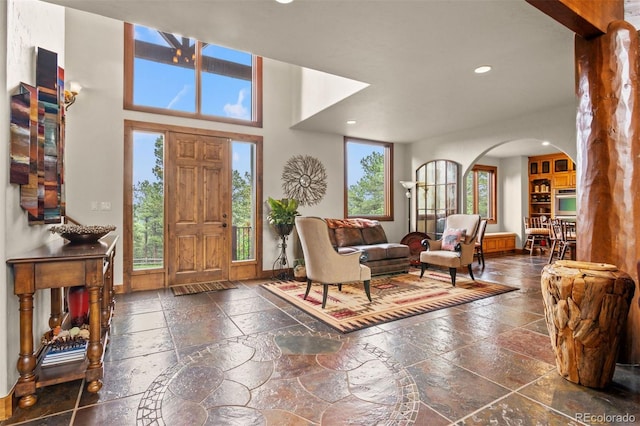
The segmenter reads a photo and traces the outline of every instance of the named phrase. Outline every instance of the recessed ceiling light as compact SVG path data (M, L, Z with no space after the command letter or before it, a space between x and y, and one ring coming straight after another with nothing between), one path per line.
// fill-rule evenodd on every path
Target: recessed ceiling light
M283 4L287 4L293 2L293 0L275 0L279 3Z
M483 74L488 72L492 70L492 67L487 65L485 65L483 66L478 67L473 71L477 74Z
M346 121L346 124L352 125L357 123L356 120L350 120Z
M543 141L542 144L544 146L549 146L550 144L550 142L548 141Z

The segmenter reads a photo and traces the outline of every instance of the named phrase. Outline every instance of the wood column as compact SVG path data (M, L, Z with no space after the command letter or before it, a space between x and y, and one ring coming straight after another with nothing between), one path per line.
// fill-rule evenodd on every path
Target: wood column
M577 260L612 264L631 275L636 283L636 291L631 305L620 353L619 361L625 363L640 363L640 316L637 263L640 258L640 206L640 103L638 69L640 51L637 31L632 25L624 21L614 21L608 27L606 34L588 40L576 35L575 44L576 66L576 89L578 101L577 120L577 139L578 197L577 230L578 235Z

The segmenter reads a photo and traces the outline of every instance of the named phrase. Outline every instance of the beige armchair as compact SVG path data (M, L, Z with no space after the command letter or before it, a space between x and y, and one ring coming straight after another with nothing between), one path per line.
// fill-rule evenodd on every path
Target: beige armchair
M371 272L370 268L359 263L362 252L356 252L345 254L339 254L332 245L329 236L327 223L322 218L297 216L295 220L296 227L304 255L307 278L307 286L304 299L308 296L313 281L323 284L323 293L322 308L325 308L329 284L335 284L341 289L341 284L345 282L363 281L365 292L371 302L370 289Z
M423 240L423 244L426 246L427 250L420 253L421 271L420 277L422 277L429 264L448 267L450 273L453 287L455 287L457 267L467 266L471 279L475 280L471 267L474 259L475 243L480 221L480 215L455 214L447 217L446 221L445 230L441 239L436 241L428 240Z

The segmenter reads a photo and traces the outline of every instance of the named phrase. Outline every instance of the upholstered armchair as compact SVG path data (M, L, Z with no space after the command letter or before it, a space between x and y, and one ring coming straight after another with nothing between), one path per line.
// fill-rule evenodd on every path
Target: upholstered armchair
M338 285L338 289L341 290L341 284L346 282L363 281L365 292L371 302L370 289L371 272L370 268L360 263L360 257L364 254L360 252L354 252L340 255L331 244L327 223L322 218L297 216L295 220L296 227L304 255L307 278L307 286L304 298L306 300L311 288L313 281L321 283L323 287L323 293L322 308L325 308L329 284Z
M467 266L471 279L475 280L471 267L474 259L475 243L480 221L480 215L455 214L447 217L444 232L440 240L423 240L423 244L427 250L420 253L421 271L420 277L422 277L429 264L434 265L448 267L450 274L453 286L455 286L457 268Z

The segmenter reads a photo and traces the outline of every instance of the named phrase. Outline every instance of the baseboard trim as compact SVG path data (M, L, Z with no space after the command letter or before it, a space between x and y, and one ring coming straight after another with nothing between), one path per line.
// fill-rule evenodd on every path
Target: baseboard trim
M9 394L4 397L0 398L0 422L8 419L12 416L14 408L17 406L17 402L14 397L14 388L12 388Z

